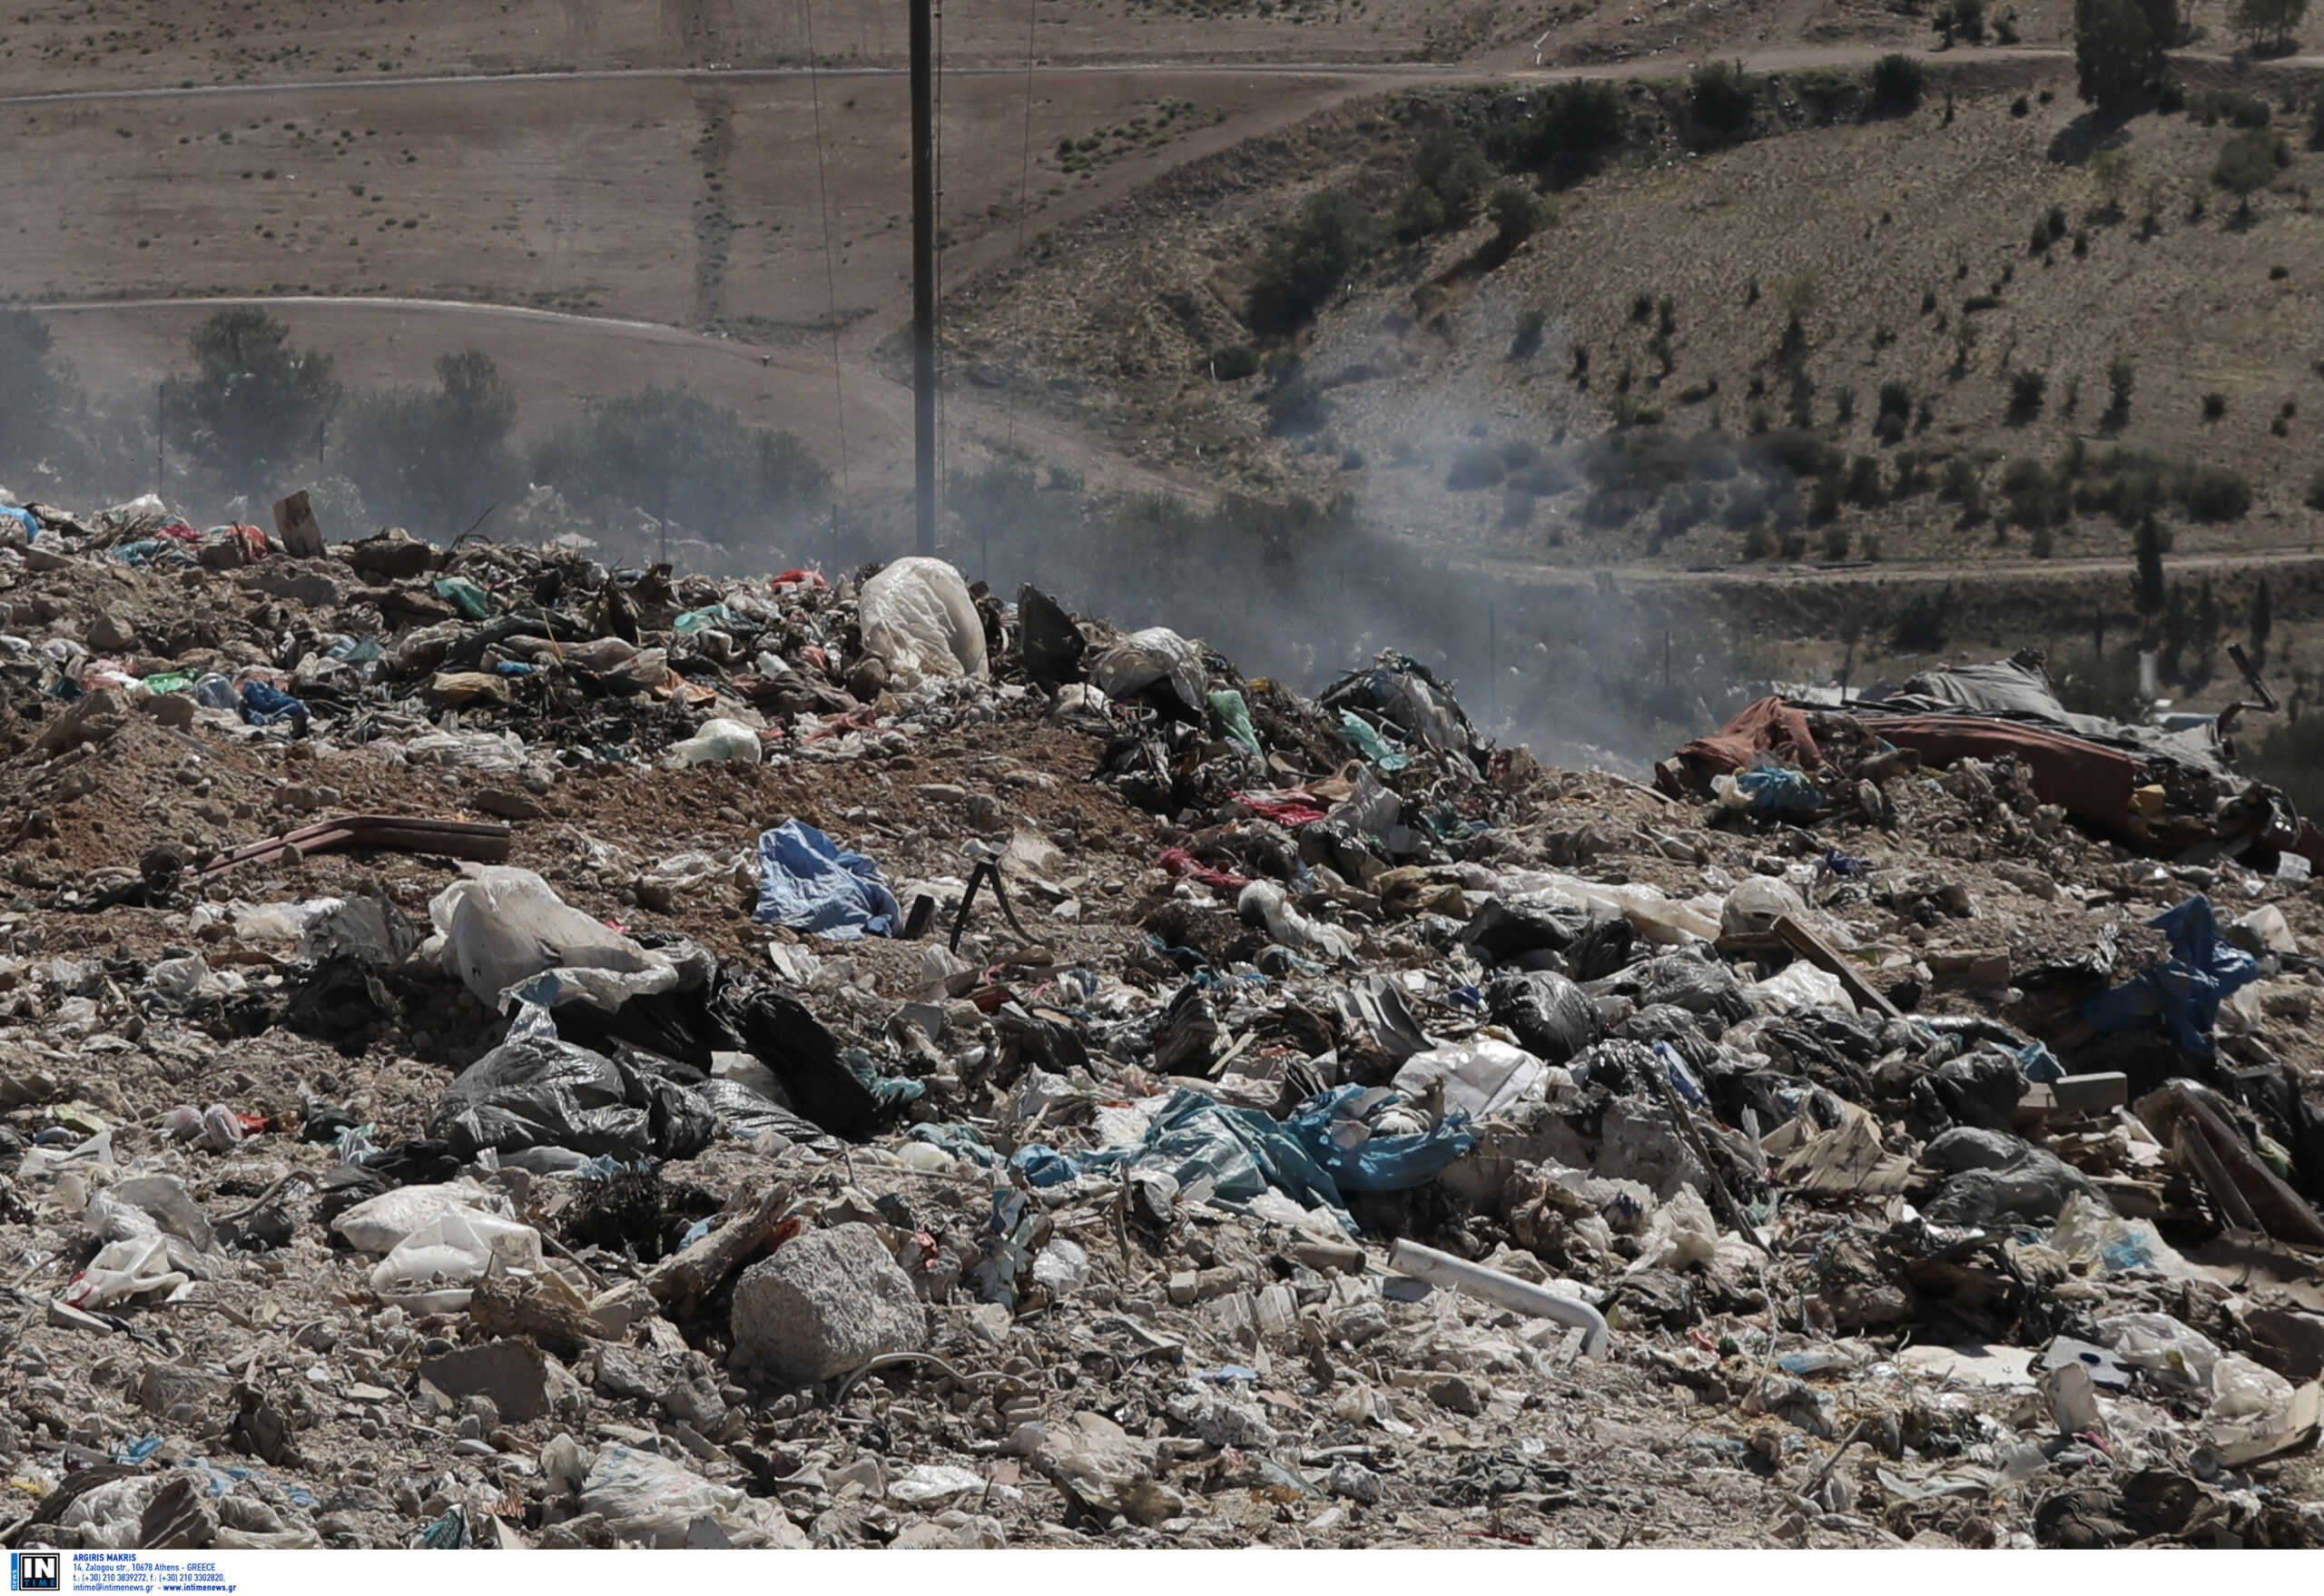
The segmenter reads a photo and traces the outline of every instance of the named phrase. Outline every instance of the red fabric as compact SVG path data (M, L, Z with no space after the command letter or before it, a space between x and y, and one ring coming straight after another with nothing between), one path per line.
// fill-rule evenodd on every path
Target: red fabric
M253 560L263 558L271 552L271 545L265 533L257 526L238 522L231 527L231 534L241 545L247 557Z
M1727 773L1748 765L1756 754L1771 753L1808 771L1819 770L1826 764L1809 729L1807 712L1788 705L1780 696L1759 699L1737 714L1718 734L1693 740L1677 752L1679 760L1707 768L1709 773Z
M803 583L818 590L827 589L829 584L820 572L794 568L768 578L768 585L771 590L779 591L786 586Z
M1232 801L1254 813L1290 828L1295 828L1326 819L1326 812L1305 801L1313 796L1299 789L1272 794L1237 793L1230 794Z
M2129 821L2132 793L2140 782L2143 765L2137 756L2042 727L1968 716L1937 715L1866 717L1866 728L1898 747L1917 749L1930 766L1945 766L1965 757L1991 760L2011 754L2026 768L2034 793L2043 803L2061 805L2072 818L2103 835L2135 841Z
M1196 881L1211 886L1236 890L1249 884L1249 879L1202 865L1184 848L1172 848L1160 854L1159 862L1166 872L1174 879Z
M165 522L155 529L154 537L162 538L168 538L184 542L199 542L203 534L180 519L173 518Z

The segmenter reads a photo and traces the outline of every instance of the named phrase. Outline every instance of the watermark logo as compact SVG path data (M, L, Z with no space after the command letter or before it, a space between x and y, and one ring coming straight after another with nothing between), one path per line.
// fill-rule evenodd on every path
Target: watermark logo
M12 1591L56 1592L61 1591L62 1552L51 1551L15 1552L10 1554L10 1588Z

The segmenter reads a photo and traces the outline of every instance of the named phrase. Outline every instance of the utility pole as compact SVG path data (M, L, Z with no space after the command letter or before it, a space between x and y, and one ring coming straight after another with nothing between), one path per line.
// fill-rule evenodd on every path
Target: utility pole
M936 550L935 499L936 452L936 312L934 262L935 242L932 0L911 0L911 147L913 193L913 252L916 552L931 556Z

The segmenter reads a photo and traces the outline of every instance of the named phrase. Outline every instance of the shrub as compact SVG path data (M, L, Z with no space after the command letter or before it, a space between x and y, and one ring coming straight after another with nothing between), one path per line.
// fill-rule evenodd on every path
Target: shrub
M1493 188L1489 202L1489 211L1496 230L1494 241L1501 254L1505 256L1531 237L1551 220L1551 208L1521 183L1504 182Z
M1496 127L1488 137L1488 152L1505 167L1534 171L1561 187L1590 174L1623 142L1628 116L1620 88L1609 81L1571 81L1550 87L1521 123Z
M1293 331L1313 317L1377 246L1378 228L1369 210L1351 193L1334 189L1312 196L1293 222L1276 231L1265 249L1249 294L1248 317L1255 330L1274 335Z
M2204 465L2196 467L2184 492L2184 509L2190 519L2201 523L2214 523L2240 519L2249 512L2254 498L2249 485L2240 475L2224 467Z
M638 505L724 543L765 536L771 526L823 505L829 491L829 475L792 434L751 426L736 410L714 404L688 389L649 387L592 404L582 420L556 429L535 449L529 467L532 480L553 484L575 505L599 515L619 515Z
M430 535L454 536L493 504L513 498L523 488L520 464L507 445L517 414L517 399L486 353L471 350L438 359L436 389L401 389L369 395L359 400L333 455L369 510Z
M2110 361L2108 369L2109 401L2108 419L2118 425L2127 416L2134 385L2136 367L2128 357L2118 356Z
M1415 151L1411 179L1398 203L1396 223L1398 235L1409 240L1467 225L1474 217L1492 175L1492 167L1473 138L1457 130L1437 129L1423 136Z
M2260 129L2236 133L2223 145L2211 174L2214 184L2237 195L2242 213L2248 214L2250 196L2272 182L2277 167L2275 153L2278 141Z
M2214 391L2203 395L2201 403L2201 411L2203 421L2208 424L2216 423L2223 418L2226 411L2226 401L2223 394Z
M1696 68L1690 80L1689 110L1698 129L1711 143L1735 141L1748 131L1757 88L1738 62L1709 62Z
M1901 380L1891 379L1883 383L1878 392L1875 435L1883 444L1895 444L1902 439L1908 427L1913 407L1913 397L1910 388Z
M2008 502L2008 519L2028 528L2064 523L2071 507L2066 483L2052 475L2038 460L2022 458L2011 461L2004 471L2000 487Z
M1881 56L1874 64L1871 78L1871 104L1876 115L1896 115L1908 113L1918 108L1926 87L1926 70L1918 60L1899 52Z
M1446 478L1447 489L1458 492L1477 491L1501 485L1507 473L1501 452L1489 446L1480 445L1464 448L1454 457Z
M2324 470L2319 470L2311 476L2307 487L2305 500L2307 507L2313 510L2324 511Z
M1210 357L1210 371L1216 380L1224 382L1241 380L1256 374L1259 369L1259 360L1256 350L1249 344L1235 344L1217 350Z
M1546 313L1539 309L1530 309L1521 314L1516 330L1512 338L1508 357L1512 361L1528 360L1541 349L1546 324Z
M258 478L237 483L243 491L262 483L272 486L283 470L310 454L343 395L330 355L293 349L285 326L254 306L221 310L195 327L189 340L196 369L192 377L172 379L169 398L190 424L187 448L194 459L216 469L227 479Z
M2046 374L2029 368L2020 368L2011 373L2008 419L2013 425L2024 425L2035 419L2042 409L2046 391Z
M1874 457L1860 455L1850 459L1844 488L1844 496L1848 502L1865 507L1876 507L1884 501L1878 463Z

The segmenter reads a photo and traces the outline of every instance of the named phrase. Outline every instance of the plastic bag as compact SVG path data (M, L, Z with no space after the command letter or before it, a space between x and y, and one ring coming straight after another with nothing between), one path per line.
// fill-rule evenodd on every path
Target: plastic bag
M865 653L881 659L896 676L909 680L921 676L985 678L988 672L983 626L960 571L943 561L915 555L893 561L864 583L858 603L858 618Z
M1440 1046L1412 1056L1398 1069L1391 1085L1409 1101L1421 1101L1439 1090L1444 1114L1462 1113L1473 1120L1482 1120L1530 1098L1540 1098L1549 1072L1548 1065L1529 1052L1486 1036L1472 1040Z
M1857 1009L1837 976L1802 960L1795 961L1777 975L1753 984L1747 993L1763 1011L1781 1014L1797 1010L1836 1010L1854 1015Z
M467 1159L487 1148L505 1155L545 1147L591 1157L606 1154L628 1162L643 1158L684 1158L700 1152L715 1136L716 1118L697 1095L671 1081L648 1075L635 1066L559 1039L546 1011L529 1007L502 1043L455 1079L430 1118L428 1135L443 1139L455 1155Z
M1459 1108L1449 1108L1435 1125L1419 1133L1393 1130L1371 1121L1403 1105L1398 1094L1349 1084L1322 1093L1305 1102L1283 1123L1340 1191L1384 1191L1406 1189L1426 1184L1476 1144L1476 1135L1469 1128L1470 1115Z
M1167 681L1174 697L1188 711L1198 714L1206 708L1206 676L1200 652L1186 638L1167 627L1154 626L1129 635L1101 653L1090 665L1091 678L1103 692L1117 701L1128 700L1157 683Z
M544 1266L540 1236L530 1226L468 1207L449 1207L404 1238L370 1271L369 1286L381 1300L417 1313L457 1312L467 1308L476 1281L509 1271L537 1272Z
M1462 933L1462 941L1484 959L1507 962L1538 951L1560 951L1570 946L1592 920L1589 904L1567 893L1554 892L1496 893L1479 909Z
M522 994L548 1007L569 997L609 1012L631 998L674 990L681 984L679 967L668 955L649 951L564 902L536 872L509 867L487 867L448 888L429 903L430 921L442 940L438 959L481 1000L497 1010L516 988L548 972L560 978L547 990Z
M2294 1385L2281 1375L2240 1355L2227 1353L2218 1357L2211 1369L2210 1418L2232 1419L2271 1415L2288 1409L2294 1397Z
M1393 748L1375 727L1351 710L1342 710L1340 717L1341 734L1357 748L1371 765L1383 772L1393 773L1407 767L1411 762L1410 755Z
M1247 922L1256 918L1264 923L1271 940L1295 951L1316 954L1336 961L1354 959L1354 939L1339 928L1307 918L1291 907L1283 888L1272 882L1254 882L1241 890L1236 904L1238 914Z
M173 1301L191 1287L191 1276L172 1267L168 1239L157 1231L108 1243L68 1285L59 1300L71 1308L99 1309L131 1301Z
M1685 1186L1655 1210L1643 1240L1643 1249L1627 1274L1653 1267L1679 1271L1712 1260L1717 1254L1718 1229L1704 1200L1691 1185Z
M350 1207L331 1221L330 1228L359 1251L380 1256L390 1252L407 1237L455 1209L464 1208L495 1217L507 1217L511 1211L506 1196L469 1181L436 1185L414 1185L390 1190Z
M1527 1050L1551 1065L1562 1065L1600 1038L1602 1027L1598 1005L1571 980L1551 970L1501 977L1485 987L1484 998L1494 1022L1508 1027Z
M718 763L760 763L763 745L756 731L740 722L724 717L704 721L693 737L672 744L669 751L679 767Z
M578 1491L578 1505L583 1512L601 1514L614 1537L661 1549L684 1548L694 1521L705 1518L715 1523L734 1547L803 1546L805 1539L773 1503L751 1497L740 1489L717 1484L673 1462L622 1445L610 1443L598 1450Z
M1777 921L1787 914L1805 918L1807 907L1797 891L1787 882L1775 878L1754 875L1730 892L1721 911L1721 929L1728 935L1771 932Z
M2097 1339L2112 1347L2118 1363L2146 1372L2165 1385L2208 1394L2211 1390L2214 1369L2221 1358L2220 1349L2209 1337L2167 1315L2155 1312L2138 1312L2096 1320Z
M760 924L778 924L832 940L855 940L865 934L892 936L901 920L901 905L875 862L861 852L841 849L818 829L793 818L759 838L759 901L752 918Z
M2193 1269L2145 1220L2122 1219L2093 1197L2077 1194L2065 1201L2045 1245L2076 1266L2103 1276L2146 1267L2176 1278L2192 1278Z
M1207 703L1230 735L1255 754L1264 752L1251 720L1247 705L1240 693L1231 689L1223 689L1207 695Z

